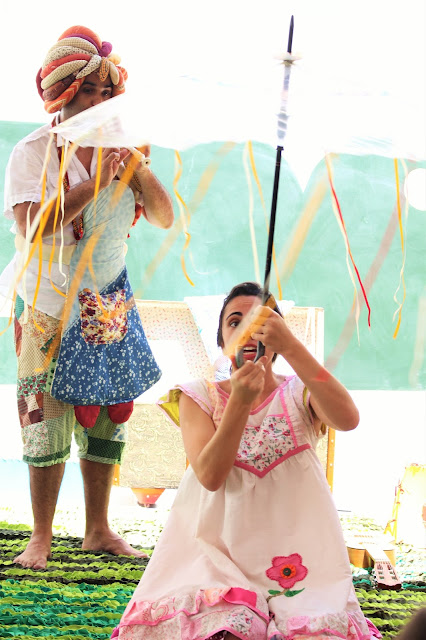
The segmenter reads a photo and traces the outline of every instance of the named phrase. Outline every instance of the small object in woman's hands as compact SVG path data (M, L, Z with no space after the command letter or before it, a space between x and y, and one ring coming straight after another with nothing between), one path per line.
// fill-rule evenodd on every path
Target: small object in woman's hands
M263 325L267 317L271 314L272 310L269 306L269 302L264 306L260 305L256 305L253 309L251 313L239 326L234 339L223 349L223 354L230 357L230 355L235 353L251 339L252 333L256 333L259 328Z

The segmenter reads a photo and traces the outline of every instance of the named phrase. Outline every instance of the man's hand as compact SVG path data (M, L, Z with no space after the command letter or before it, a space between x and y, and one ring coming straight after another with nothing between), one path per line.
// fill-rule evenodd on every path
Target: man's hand
M112 148L106 148L102 150L102 161L100 184L100 189L103 189L110 185L116 174L121 163L130 153L128 149Z

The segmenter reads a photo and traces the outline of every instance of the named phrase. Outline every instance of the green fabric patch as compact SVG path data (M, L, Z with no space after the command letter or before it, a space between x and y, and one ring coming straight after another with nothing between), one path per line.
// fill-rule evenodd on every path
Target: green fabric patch
M106 440L89 436L88 441L88 445L86 459L98 459L111 461L111 463L117 464L121 462L121 458L125 443L123 442Z

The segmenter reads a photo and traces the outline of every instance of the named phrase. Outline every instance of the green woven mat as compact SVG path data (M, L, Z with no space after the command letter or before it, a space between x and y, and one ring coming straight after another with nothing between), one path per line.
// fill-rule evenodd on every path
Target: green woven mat
M34 571L12 565L13 558L26 546L30 531L1 523L4 528L0 530L0 638L18 638L22 640L41 638L68 640L107 640L120 618L147 564L147 560L100 553L91 553L81 550L81 538L55 536L52 549L52 557L46 569ZM398 591L376 591L370 572L359 572L354 577L354 583L362 609L382 633L385 640L394 639L413 611L426 605L426 584L419 579L404 581L404 590Z

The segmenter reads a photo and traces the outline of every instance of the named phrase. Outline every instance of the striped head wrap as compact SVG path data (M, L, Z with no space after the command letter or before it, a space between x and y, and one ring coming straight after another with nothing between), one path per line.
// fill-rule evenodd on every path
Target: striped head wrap
M126 70L119 65L120 57L112 53L112 45L108 42L102 42L97 34L84 26L75 26L66 30L49 50L37 75L36 81L39 93L44 101L44 108L49 113L54 113L60 110L73 99L83 83L85 77L96 70L103 81L110 75L113 86L112 96L124 93L127 76Z

